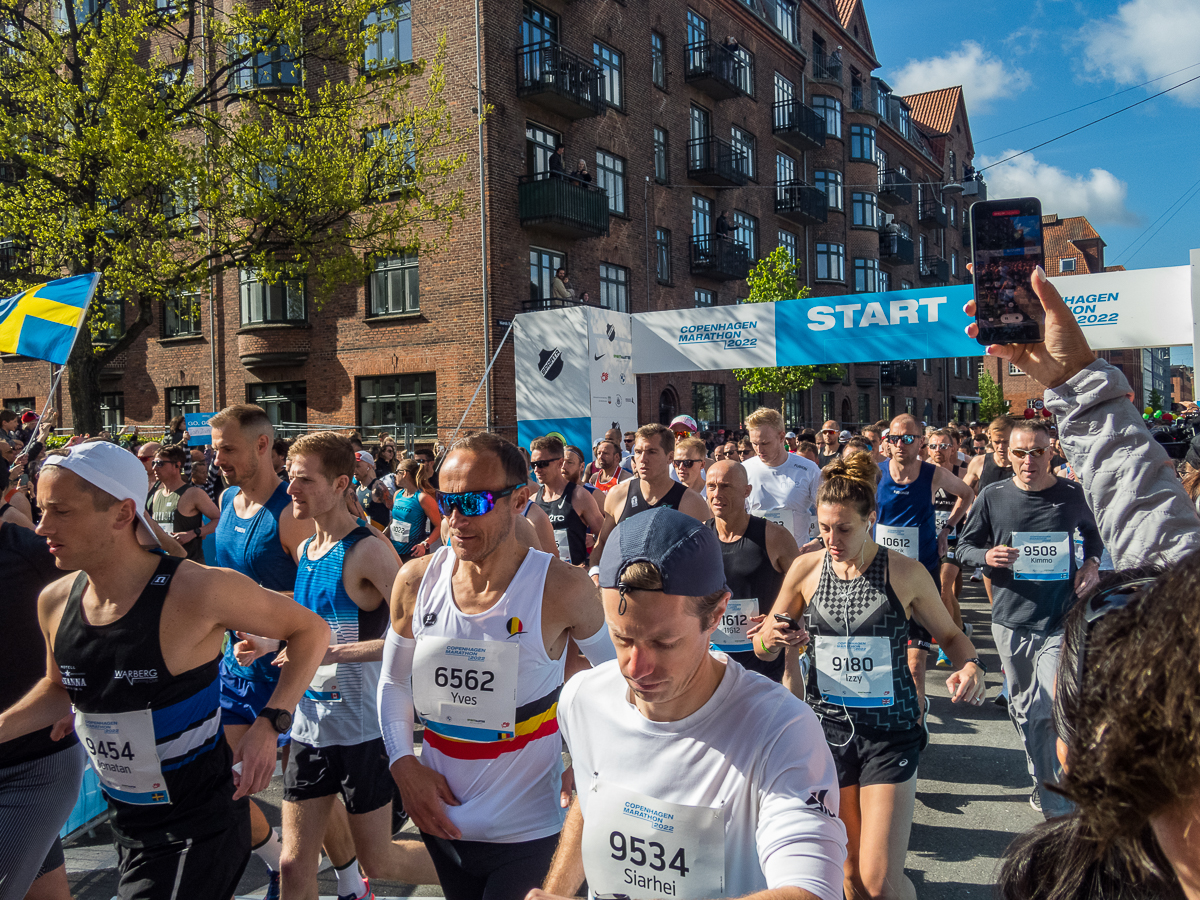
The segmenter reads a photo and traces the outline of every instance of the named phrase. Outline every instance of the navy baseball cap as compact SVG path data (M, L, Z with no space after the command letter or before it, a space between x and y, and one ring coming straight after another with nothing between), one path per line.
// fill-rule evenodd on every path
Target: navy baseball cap
M599 583L601 588L618 588L624 573L631 564L641 562L652 564L660 573L664 593L684 596L701 597L727 589L720 544L715 532L690 516L662 506L628 518L617 525L609 536L600 564Z

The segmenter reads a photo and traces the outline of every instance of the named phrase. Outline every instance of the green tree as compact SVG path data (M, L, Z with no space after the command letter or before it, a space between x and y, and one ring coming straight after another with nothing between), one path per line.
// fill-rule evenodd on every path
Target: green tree
M998 416L1008 413L1010 403L1004 399L1003 389L988 372L981 372L978 379L979 389L979 395L981 400L979 412L981 420L986 422Z
M1152 389L1149 396L1147 405L1155 412L1163 410L1163 398L1160 392L1156 389Z
M743 303L760 303L807 298L811 293L808 287L799 285L797 278L797 264L785 247L780 246L757 263L748 274L749 297ZM732 370L743 389L755 392L776 392L780 394L782 407L789 392L809 389L817 378L829 379L842 377L842 366L834 364L818 366L782 366Z
M68 364L75 428L99 431L98 375L103 366L137 340L169 300L204 289L209 280L231 269L254 269L265 283L305 279L305 289L318 308L340 284L362 282L377 257L437 249L464 208L463 193L449 182L466 157L450 148L456 138L444 92L445 38L431 60L410 62L379 56L383 47L395 45L396 20L374 0L271 0L253 7L186 0L0 0L0 235L9 236L0 287L10 293L45 280L94 270L103 274L94 305Z

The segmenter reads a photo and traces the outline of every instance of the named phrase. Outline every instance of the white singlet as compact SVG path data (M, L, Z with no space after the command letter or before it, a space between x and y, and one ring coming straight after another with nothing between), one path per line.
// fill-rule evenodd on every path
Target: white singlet
M651 722L628 699L628 688L615 660L574 676L562 690L560 724L572 757L584 826L583 860L591 894L619 893L634 898L674 897L688 900L739 896L786 886L800 887L825 900L841 900L847 834L837 815L839 794L834 763L815 713L786 689L715 652L714 657L727 663L720 685L707 703L692 715L675 722Z
M461 806L445 806L446 817L462 832L462 840L513 843L548 837L560 832L565 814L558 803L563 769L557 712L566 659L551 660L546 651L540 627L546 574L552 556L530 549L504 595L489 610L471 616L461 612L454 601L451 579L457 560L451 547L442 547L434 554L418 589L412 624L416 647L413 665L413 696L416 713L426 724L421 762L444 776Z
M747 502L747 509L750 513L780 524L790 532L800 547L809 540L811 509L815 508L816 494L820 479L820 469L808 459L791 453L779 466L769 466L757 456L743 463L752 490Z

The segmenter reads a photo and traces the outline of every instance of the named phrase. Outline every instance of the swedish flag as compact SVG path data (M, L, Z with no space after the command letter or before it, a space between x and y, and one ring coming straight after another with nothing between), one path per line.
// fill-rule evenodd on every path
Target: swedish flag
M42 284L0 301L0 352L15 353L64 365L69 357L77 331L81 325L100 276L96 273L57 280Z

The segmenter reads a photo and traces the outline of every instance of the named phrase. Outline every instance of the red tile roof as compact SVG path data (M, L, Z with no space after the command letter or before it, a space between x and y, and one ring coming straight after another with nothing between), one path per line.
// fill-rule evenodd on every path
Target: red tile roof
M903 97L912 108L912 117L928 130L938 135L949 134L958 105L962 100L962 86L955 86Z
M847 35L858 42L862 48L866 50L872 58L876 56L865 11L862 6L862 0L834 0L838 19ZM855 37L853 25L856 14L862 25L862 33Z
M1100 249L1105 244L1085 216L1059 218L1056 213L1042 216L1043 228L1043 240L1046 263L1045 267L1047 274L1053 276L1061 274L1061 259L1076 259L1074 274L1089 274L1095 271L1112 271L1114 267L1092 268L1099 261L1095 255L1090 259L1078 245L1091 241L1098 243Z

